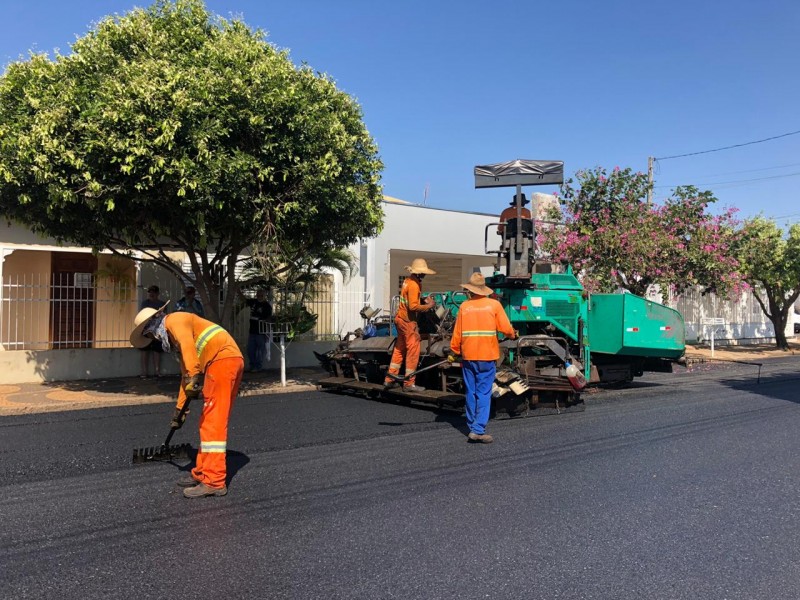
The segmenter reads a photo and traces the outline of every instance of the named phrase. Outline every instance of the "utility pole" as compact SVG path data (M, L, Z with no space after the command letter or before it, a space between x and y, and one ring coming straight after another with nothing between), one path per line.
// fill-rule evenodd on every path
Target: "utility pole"
M650 156L648 159L648 179L649 185L647 195L647 203L651 205L652 201L653 177L653 167L654 157Z

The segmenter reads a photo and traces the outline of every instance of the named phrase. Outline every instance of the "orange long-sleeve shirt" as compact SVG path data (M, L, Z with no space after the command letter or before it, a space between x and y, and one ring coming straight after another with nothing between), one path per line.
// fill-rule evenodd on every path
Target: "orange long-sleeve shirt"
M234 357L242 358L242 354L232 336L222 327L195 314L183 312L177 312L166 315L164 325L171 338L177 345L181 358L181 369L182 377L177 406L182 407L186 398L184 387L187 376L191 377L205 372L209 363L215 360Z
M419 282L413 277L406 277L402 285L400 297L400 303L396 317L406 321L413 322L418 321L418 313L430 310L433 306L420 303L421 295L421 287Z
M492 361L499 359L500 351L497 336L498 332L513 338L515 334L514 330L502 306L497 300L486 297L480 297L463 302L459 309L450 345L451 351L462 356L464 360L477 361Z
M505 223L517 217L517 210L516 206L509 206L501 212L499 219L502 225L498 225L497 232L499 235L503 235L505 230ZM532 217L531 211L528 208L522 207L521 212L521 218L526 219L531 219Z

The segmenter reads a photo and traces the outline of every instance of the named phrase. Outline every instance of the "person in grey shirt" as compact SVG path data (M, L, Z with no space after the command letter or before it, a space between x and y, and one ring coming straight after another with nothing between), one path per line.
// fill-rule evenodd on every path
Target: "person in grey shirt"
M202 303L196 296L196 289L192 285L185 288L184 296L177 301L175 310L178 312L187 312L195 314L201 317L205 318L204 309Z

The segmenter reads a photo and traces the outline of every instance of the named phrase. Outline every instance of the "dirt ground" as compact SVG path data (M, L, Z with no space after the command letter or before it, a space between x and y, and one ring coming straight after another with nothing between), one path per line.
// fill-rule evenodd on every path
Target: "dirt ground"
M796 355L800 355L800 341L796 338L789 341L789 350L779 350L775 344L734 345L714 346L713 356L709 344L695 345L686 345L686 360L699 359L757 361L763 359L776 358Z

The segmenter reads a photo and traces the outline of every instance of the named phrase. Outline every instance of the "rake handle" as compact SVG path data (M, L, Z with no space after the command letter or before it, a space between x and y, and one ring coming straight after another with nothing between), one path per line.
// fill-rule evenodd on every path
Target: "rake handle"
M179 412L178 417L179 422L188 409L189 405L191 401L191 398L187 397L185 402ZM168 446L174 434L178 427L171 427L169 432L162 446L163 447Z
M449 362L447 359L441 361L431 365L416 370L403 376L390 374L387 372L387 376L397 381L404 381L411 377L417 374L442 365Z

